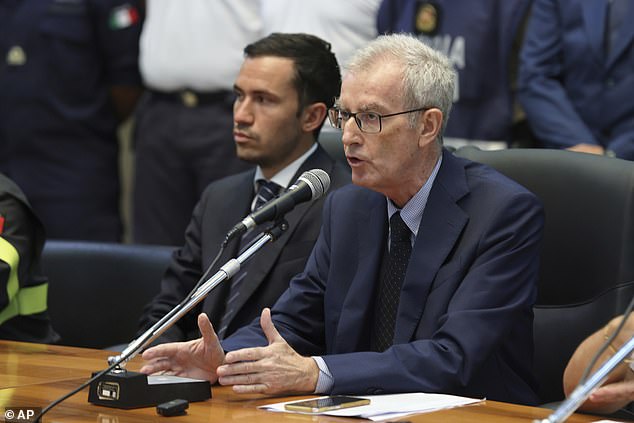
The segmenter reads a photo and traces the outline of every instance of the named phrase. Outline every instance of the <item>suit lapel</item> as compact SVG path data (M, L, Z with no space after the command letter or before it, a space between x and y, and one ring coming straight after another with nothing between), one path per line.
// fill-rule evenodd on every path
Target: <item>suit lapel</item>
M456 161L452 154L445 152L442 164L431 191L421 222L401 291L394 338L394 343L405 343L411 339L422 315L429 291L438 271L453 248L468 220L461 208L457 206L456 201L468 192L464 170L464 166Z
M617 44L613 46L607 61L606 66L608 69L614 65L619 58L630 45L633 41L634 37L634 25L631 23L634 22L634 5L630 4L628 6L627 15L623 20L618 29L618 35L619 35Z
M207 239L201 240L202 247L201 256L201 265L202 271L206 270L216 254L217 250L223 241L227 231L248 213L254 193L253 180L255 171L251 171L243 177L237 186L220 193L214 198L222 198L232 207L224 208L208 207L202 220L209 223ZM224 307L225 298L230 286L230 280L224 282L210 293L205 300L203 309L207 312L215 327L219 327ZM217 264L208 277L212 276L219 268L231 259L237 256L239 247L239 240L237 239L229 243L220 257Z
M605 35L606 12L607 10L605 0L583 0L585 1L579 2L582 9L584 24L590 46L598 63L602 64L606 62L604 45Z
M346 295L333 344L333 352L343 352L369 348L369 339L374 309L374 295L378 281L380 267L387 234L387 212L385 196L368 190L367 201L356 205L357 222L356 233L358 237L358 259L356 263L349 263L357 269ZM359 328L359 322L365 322L363 327ZM349 245L356 245L352 241Z
M239 310L264 281L287 243L297 229L308 210L312 207L316 207L317 203L314 201L298 205L284 217L288 223L288 230L276 241L268 244L255 254L248 264L249 281L240 285L240 295L235 305ZM332 172L333 162L319 146L318 148L302 165L292 179L291 184L304 172L316 168L320 168L324 170L328 173ZM268 226L264 226L261 230Z

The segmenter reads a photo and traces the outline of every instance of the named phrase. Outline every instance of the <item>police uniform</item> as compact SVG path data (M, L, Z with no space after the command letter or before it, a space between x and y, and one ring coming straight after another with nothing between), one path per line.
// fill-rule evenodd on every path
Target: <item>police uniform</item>
M30 342L51 343L56 342L59 337L52 329L47 312L47 296L48 282L45 277L38 275L38 265L45 238L42 225L30 208L26 198L16 185L5 176L0 174L0 339L6 339Z
M122 228L119 212L119 186L117 121L109 91L112 86L141 86L137 63L141 16L135 0L0 0L0 138L0 170L13 179L25 193L46 227L49 238L83 239L115 241L120 239Z
M376 18L380 0L328 0L308 1L286 0L267 0L262 2L261 10L265 34L273 32L295 33L299 32L313 34L331 43L338 62L341 66L345 66L352 55L362 46L377 37Z
M607 154L628 160L634 160L634 26L634 3L630 0L535 0L528 25L521 56L519 96L533 131L544 148L568 148L580 143L602 146Z
M146 19L141 37L140 66L142 76L148 92L137 108L135 139L135 176L133 199L133 238L136 243L179 245L184 243L184 233L195 205L206 186L212 181L254 167L237 159L233 137L233 84L242 64L244 47L261 37L261 21L259 15L260 0L148 0Z
M512 72L510 65L513 58L513 46L527 12L531 0L384 0L379 10L377 21L379 33L409 32L415 34L423 41L448 56L455 68L457 80L453 106L445 133L447 137L476 140L510 141L513 118Z

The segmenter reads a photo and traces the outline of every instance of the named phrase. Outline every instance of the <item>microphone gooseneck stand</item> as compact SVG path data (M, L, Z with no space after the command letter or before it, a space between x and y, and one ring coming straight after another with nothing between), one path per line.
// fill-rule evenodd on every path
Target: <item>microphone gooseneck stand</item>
M288 228L287 222L284 219L276 224L269 230L260 234L246 250L236 258L233 258L226 263L211 277L206 281L194 292L189 297L187 301L178 305L144 333L133 341L117 356L112 356L108 358L109 365L119 360L119 366L124 367L127 362L133 358L143 349L149 345L187 313L197 304L201 301L219 284L223 281L231 278L238 272L243 264L247 261L266 244L275 240Z
M129 344L120 355L108 357L108 370L95 374L90 383L89 402L100 405L118 408L134 408L151 406L177 398L193 401L205 400L211 397L211 388L209 382L165 376L151 376L126 370L125 365L192 309L222 282L234 276L240 269L243 264L268 243L277 240L288 227L287 222L282 219L274 224L270 229L258 235L243 253L227 262L213 275L192 292L180 303L144 333ZM155 378L162 378L161 382L155 382Z
M539 420L534 420L534 423L559 423L565 421L589 396L596 387L601 385L606 379L611 371L615 368L634 351L634 336L626 343L592 375L585 381L577 386L566 400L561 403L554 412L545 419Z

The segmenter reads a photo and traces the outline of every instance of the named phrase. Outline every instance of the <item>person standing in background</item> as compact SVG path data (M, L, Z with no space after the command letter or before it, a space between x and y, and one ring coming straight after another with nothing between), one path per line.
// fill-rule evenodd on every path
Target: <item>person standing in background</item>
M415 34L423 42L446 55L452 63L456 72L456 81L453 102L452 116L444 136L457 139L506 142L511 145L528 142L522 131L522 114L514 110L514 99L517 52L523 32L523 24L528 12L531 0L441 0L431 1L409 0L383 0L377 18L378 32L382 34L403 32Z
M117 125L131 113L141 92L141 82L137 67L138 43L141 28L142 12L137 1L129 0L0 0L0 141L0 170L16 182L26 195L43 222L49 238L119 241L123 230L119 208L119 183Z
M195 205L206 186L215 180L253 167L237 158L232 133L233 124L232 111L234 96L231 88L243 60L242 48L261 36L260 0L189 0L185 2L169 0L147 0L147 16L140 42L140 67L144 83L148 90L136 113L135 148L135 177L133 191L133 241L137 243L179 245L184 243L184 233Z
M375 22L380 0L324 0L312 1L282 0L267 0L262 2L262 17L264 35L273 32L284 32L288 33L301 32L315 35L329 41L340 65L344 66L355 51L377 36Z
M634 40L634 3L630 0L535 0L521 53L519 99L526 113L530 125L541 146L548 148L563 148L575 151L612 156L634 161Z

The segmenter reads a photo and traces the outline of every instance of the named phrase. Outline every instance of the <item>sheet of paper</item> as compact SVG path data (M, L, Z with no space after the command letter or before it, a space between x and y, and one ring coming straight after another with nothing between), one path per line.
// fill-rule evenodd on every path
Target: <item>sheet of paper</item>
M298 401L292 401L261 406L259 408L280 412L289 412L305 414L319 414L335 416L358 417L369 419L375 421L390 419L395 419L407 415L417 413L429 412L471 404L479 402L484 400L441 394L413 393L400 394L363 396L357 397L371 399L371 404L364 406L353 407L345 409L328 411L321 413L304 413L285 410L284 405L288 403Z

